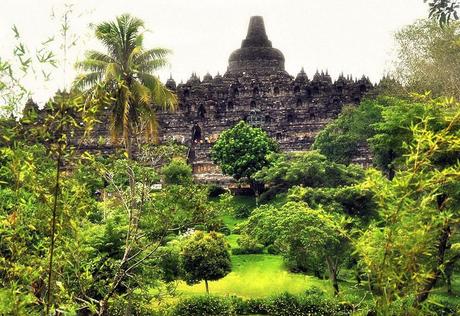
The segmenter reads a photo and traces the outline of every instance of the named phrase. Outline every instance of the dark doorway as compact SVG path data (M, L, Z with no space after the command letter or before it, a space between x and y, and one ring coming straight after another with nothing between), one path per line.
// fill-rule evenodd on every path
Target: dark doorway
M192 142L197 142L201 141L202 137L202 134L200 126L197 124L195 124L192 129Z

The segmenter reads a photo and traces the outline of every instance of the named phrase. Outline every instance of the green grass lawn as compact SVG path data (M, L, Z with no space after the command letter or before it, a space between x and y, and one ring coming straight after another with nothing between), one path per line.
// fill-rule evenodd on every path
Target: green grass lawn
M315 286L323 289L329 291L330 285L329 281L320 280L317 278L300 274L289 273L283 266L283 260L281 256L261 254L262 255L246 255L232 256L232 272L221 280L209 282L210 293L218 295L235 295L246 298L257 297L263 297L282 292L300 293L311 287ZM181 282L178 288L179 292L186 296L206 293L204 282L191 286Z
M256 255L232 255L232 272L221 280L209 282L210 293L217 295L236 295L245 298L264 297L284 292L289 292L294 294L301 293L312 287L318 287L328 292L332 292L332 288L329 280L321 280L312 276L291 273L286 270L283 263L283 258L280 256L265 254L260 254ZM188 296L205 294L205 287L204 282L191 286L188 285L184 282L180 282L177 289L180 294L184 296ZM238 196L233 199L232 204L236 207L240 205L246 205L252 208L255 208L255 199L251 197ZM225 224L233 231L234 226L243 221L243 219L236 219L232 215L228 214L222 217ZM225 237L232 249L238 247L237 240L241 235L236 234L232 234Z

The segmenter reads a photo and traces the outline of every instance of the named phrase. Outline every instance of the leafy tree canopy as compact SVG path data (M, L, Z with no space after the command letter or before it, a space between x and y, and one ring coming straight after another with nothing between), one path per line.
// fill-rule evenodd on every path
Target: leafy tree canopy
M212 160L221 167L223 173L231 176L238 180L244 178L251 179L255 172L261 169L269 163L268 159L268 155L276 150L276 144L262 129L252 127L243 121L231 128L221 133L218 140L214 145L212 149Z
M395 38L397 45L397 54L394 64L394 68L391 75L402 84L408 92L416 92L422 94L430 90L433 97L454 97L460 101L460 88L458 84L460 80L460 33L460 22L454 22L442 27L430 20L420 20L412 24L404 27L396 33Z
M310 151L302 153L273 154L269 156L271 163L255 174L254 178L259 181L275 186L287 189L295 185L300 185L308 187L335 187L354 184L364 177L364 172L362 168L356 165L352 165L348 166L328 161L325 156L316 151Z
M352 162L352 159L358 155L360 147L365 146L367 139L373 136L375 132L372 125L381 119L381 106L387 102L381 97L378 101L368 100L363 101L358 107L345 107L337 119L328 124L316 137L313 145L313 149L319 150L321 154L325 155L329 160L339 163L348 164Z
M186 275L186 279L189 284L197 283L203 280L206 282L206 289L209 293L208 285L208 281L219 280L231 272L231 264L230 255L228 251L228 246L223 235L213 232L206 234L200 231L198 231L191 235L184 245L182 254L183 258L183 265Z

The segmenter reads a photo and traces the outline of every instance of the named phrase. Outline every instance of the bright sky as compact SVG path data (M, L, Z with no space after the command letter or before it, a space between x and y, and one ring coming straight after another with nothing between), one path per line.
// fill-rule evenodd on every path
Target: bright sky
M388 69L394 44L392 37L395 31L419 18L427 17L427 5L421 0L230 0L96 0L62 1L54 0L0 0L0 57L5 58L11 55L13 39L11 29L13 23L17 26L26 42L32 50L56 31L59 22L50 18L52 10L57 17L63 12L65 3L74 3L74 15L71 19L72 30L80 36L77 46L69 54L69 65L82 56L85 50L90 48L103 49L90 36L89 24L109 20L122 13L130 13L144 20L148 29L152 32L145 35L145 46L149 48L159 46L173 49L173 54L170 58L171 65L159 74L164 81L171 73L178 83L187 80L194 71L201 77L209 72L214 76L217 72L224 73L230 53L239 47L246 33L250 15L260 15L264 17L267 33L274 46L284 53L286 60L286 71L295 76L303 66L311 79L316 70L327 70L335 79L341 72L355 76L368 75L373 82L379 81ZM57 71L52 82L41 88L38 83L31 80L31 89L37 90L37 98L42 98L58 87L70 82L75 73L68 65L65 77L62 70Z

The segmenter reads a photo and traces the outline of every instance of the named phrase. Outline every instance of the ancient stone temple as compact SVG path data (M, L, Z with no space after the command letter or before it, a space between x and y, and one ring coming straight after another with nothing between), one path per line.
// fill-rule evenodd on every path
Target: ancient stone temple
M363 96L373 88L368 78L363 77L359 80L354 80L350 77L341 76L333 83L327 72L317 72L310 80L302 68L295 78L286 72L284 66L285 59L281 51L273 47L266 33L263 18L255 15L250 20L247 36L242 42L241 47L230 54L227 71L224 75L217 74L214 78L208 73L201 79L194 73L186 83L177 85L171 77L165 85L178 94L179 108L175 113L159 112L161 140L172 139L185 144L189 147L189 160L193 167L195 175L199 180L216 182L225 181L217 167L211 163L210 150L220 133L243 120L266 131L271 136L276 139L282 151L303 151L309 149L316 135L327 123L338 115L344 105L359 103Z
M333 83L327 72L317 72L310 80L303 69L294 77L286 72L284 65L285 60L282 52L273 47L267 35L262 17L254 16L250 20L247 36L242 42L241 47L230 55L226 73L222 75L217 74L214 78L208 73L201 79L194 73L186 83L177 85L171 77L165 85L177 94L180 103L176 112L158 112L160 131L160 141L173 140L188 146L188 160L192 164L195 176L200 182L227 183L231 179L223 176L217 166L212 163L210 156L211 147L221 132L243 120L266 131L270 136L276 139L282 151L304 151L309 149L316 135L324 126L338 115L344 105L356 104L374 88L366 77L356 80L342 75ZM91 137L83 141L79 149L108 154L121 146L111 143L109 129L110 108L106 107L98 116L99 123L95 125ZM43 124L43 116L53 112L52 108L46 107L40 110L34 102L28 102L23 111L25 116L30 112L39 112L38 120L32 124ZM369 156L364 150L356 161L365 164L369 162ZM76 131L71 141L76 145L81 139L81 131Z

